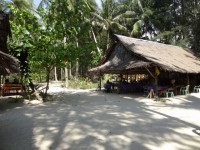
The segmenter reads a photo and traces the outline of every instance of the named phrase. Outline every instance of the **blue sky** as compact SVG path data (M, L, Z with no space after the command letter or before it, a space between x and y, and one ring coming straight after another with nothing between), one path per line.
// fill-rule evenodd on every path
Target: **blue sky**
M42 0L34 0L34 2L36 5L37 7L41 1ZM101 0L96 0L96 2L99 8L100 6L101 8Z

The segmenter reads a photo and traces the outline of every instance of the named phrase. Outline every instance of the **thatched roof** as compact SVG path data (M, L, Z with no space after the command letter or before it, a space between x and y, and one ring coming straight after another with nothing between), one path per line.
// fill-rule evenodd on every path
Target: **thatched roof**
M93 67L90 71L96 72L100 71L104 73L112 73L113 71L118 72L129 69L141 68L148 67L154 65L158 66L162 70L178 72L183 73L200 73L200 59L194 55L191 51L177 46L169 45L156 42L139 39L133 38L128 37L119 35L115 35L118 39L116 44L111 49L107 50L106 55L102 60L98 67L94 68Z
M141 60L140 58L134 55L130 52L126 50L123 49L125 49L123 45L119 43L120 44L115 45L113 49L108 50L107 56L103 58L102 61L97 68L94 68L90 70L93 71L100 71L100 70L105 73L107 72L112 73L121 73L121 71L124 71L129 70L133 68L145 66L148 66L150 63L146 61Z
M20 71L19 68L19 61L14 57L8 54L4 53L0 51L0 75L8 75L12 73L18 73Z

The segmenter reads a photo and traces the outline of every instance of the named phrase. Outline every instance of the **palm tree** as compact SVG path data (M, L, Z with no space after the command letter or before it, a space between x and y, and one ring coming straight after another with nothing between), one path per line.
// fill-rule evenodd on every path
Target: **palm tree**
M33 0L12 0L12 3L20 9L30 9L31 10L32 9L34 5Z
M126 25L126 16L131 15L129 14L133 15L135 13L131 11L126 11L121 7L120 3L110 0L104 0L106 1L102 1L102 9L98 12L92 12L91 15L92 19L91 20L92 26L95 32L101 33L101 35L104 35L105 32L106 36L106 47L108 48L110 38L114 33L117 34L128 35L128 31Z
M4 11L6 9L6 5L7 1L3 0L1 1L0 2L0 10Z
M51 32L55 32L55 38L60 41L63 41L63 47L67 47L68 45L72 45L78 49L80 49L81 45L84 41L84 37L86 39L88 35L89 29L89 25L87 25L86 18L87 18L90 11L93 10L94 4L95 6L94 0L78 0L80 1L74 0L57 0L52 3L47 0L42 0L38 8L38 11L41 7L45 8L45 5L49 5L48 9L45 10L48 14L46 18L47 23L45 24L53 31ZM72 62L72 68L74 64L77 71L79 60L81 59L78 59L79 55L77 55L81 52L75 52L76 50L72 51L69 51L68 54L69 55L66 59L66 67L71 65ZM66 86L68 77L65 77L66 81ZM68 72L68 68L65 68L65 71ZM67 73L64 74L67 75Z
M147 39L151 39L156 35L156 31L153 24L150 21L149 17L145 14L143 14L140 20L139 20L133 25L133 29L131 33L132 38L133 37Z

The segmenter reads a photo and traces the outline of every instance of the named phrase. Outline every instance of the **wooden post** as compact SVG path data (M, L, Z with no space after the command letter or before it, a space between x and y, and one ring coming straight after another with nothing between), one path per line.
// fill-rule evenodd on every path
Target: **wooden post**
M128 71L127 74L126 79L128 83Z
M68 88L69 87L69 83L68 70L67 66L65 66L64 70L65 72L65 76L64 74L65 78L65 87Z
M155 81L155 95L158 96L158 76L156 72L155 73L155 79L154 77Z
M160 73L160 72L157 66L155 66L155 70L154 74L155 78L155 93L157 94L154 94L158 97L159 96L158 93L158 76Z
M155 88L154 86L155 90L155 95L158 96L158 75L156 71L157 66L155 66L155 69L153 70L155 70L153 74L146 66L145 68L154 79L155 81Z
M120 81L122 81L123 76L124 75L120 74Z

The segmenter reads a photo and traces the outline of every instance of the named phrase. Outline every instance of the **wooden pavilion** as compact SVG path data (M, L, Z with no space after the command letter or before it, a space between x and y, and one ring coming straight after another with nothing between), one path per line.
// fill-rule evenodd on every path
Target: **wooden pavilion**
M158 72L169 72L182 73L187 75L190 74L196 74L200 73L200 60L198 56L193 52L191 50L172 45L169 45L152 41L142 40L144 39L138 39L120 35L114 35L114 41L111 47L107 49L105 54L99 63L97 67L90 69L90 71L102 74L127 74L142 73L147 73L151 75L155 80L157 86ZM188 80L189 83L189 77Z
M19 60L14 57L8 54L7 41L8 36L12 37L11 36L11 31L9 21L9 15L0 10L0 75L8 75L12 73L18 73L19 71Z

